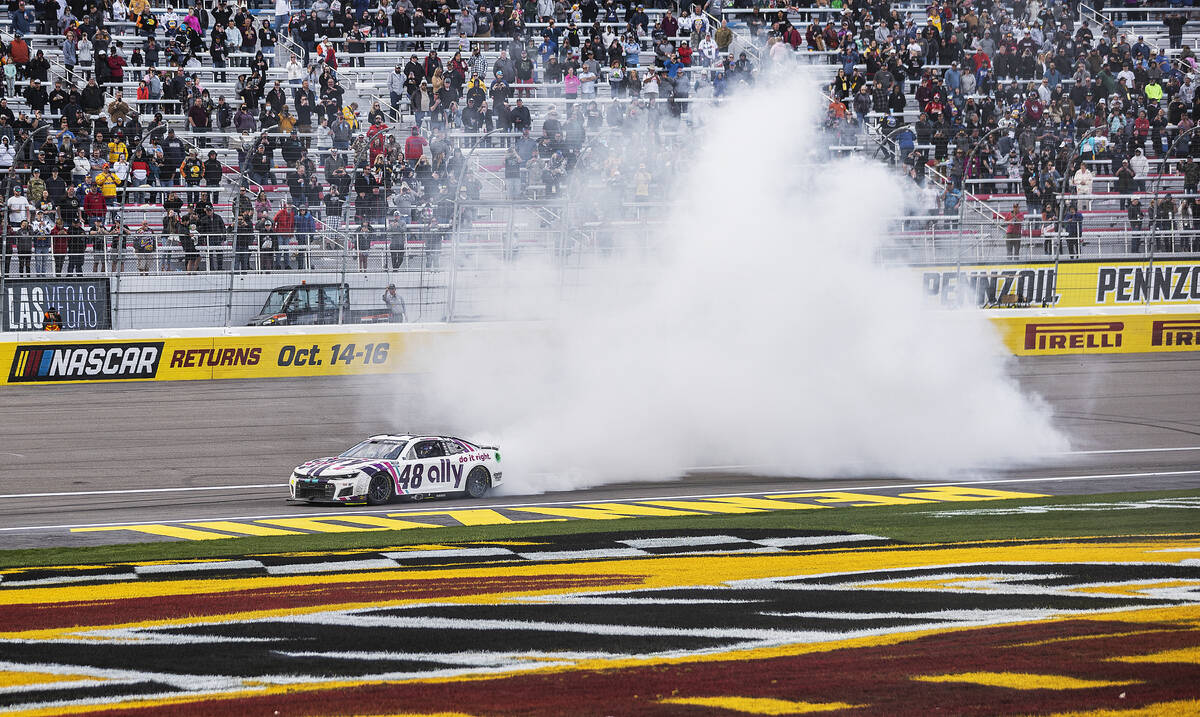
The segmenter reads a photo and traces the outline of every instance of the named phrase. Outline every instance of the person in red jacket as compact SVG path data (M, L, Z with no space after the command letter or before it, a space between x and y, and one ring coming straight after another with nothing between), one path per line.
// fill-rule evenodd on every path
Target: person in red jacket
M688 41L684 39L677 51L681 63L686 67L692 66L693 48L691 48Z
M107 59L107 63L111 73L112 82L118 84L123 82L123 78L124 68L128 62L120 55L120 49L114 46L110 49L110 53Z
M1014 203L1011 211L1003 215L1006 226L1006 250L1007 258L1011 260L1018 259L1020 255L1023 227L1025 216L1020 210L1019 204Z
M289 268L286 251L290 244L295 230L295 215L289 203L285 201L282 208L277 213L274 218L273 227L276 237L275 247L279 258L279 268Z
M405 160L414 168L424 153L424 148L428 145L428 141L420 135L419 127L412 125L409 137L405 141Z
M85 196L83 206L85 215L89 224L94 226L103 222L107 212L107 205L104 197L99 187L93 183L89 187Z
M52 245L52 249L54 257L55 273L58 276L64 276L64 265L66 261L68 252L68 240L67 231L61 216L56 219L55 226L51 229Z

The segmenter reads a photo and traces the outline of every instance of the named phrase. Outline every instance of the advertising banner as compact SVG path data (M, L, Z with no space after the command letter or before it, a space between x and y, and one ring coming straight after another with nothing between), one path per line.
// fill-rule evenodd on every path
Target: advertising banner
M1149 261L1088 262L1084 261L998 265L963 265L960 270L954 266L920 267L923 292L932 300L947 306L963 304L990 308L1025 307L1092 308L1096 307L1157 306L1200 304L1200 259L1182 260L1157 260Z
M248 336L225 336L145 340L39 341L0 343L0 376L9 384L127 381L200 380L234 378L262 378L387 373L417 370L413 359L421 346L447 332L429 331L392 331L337 334L291 334ZM66 338L56 333L54 339Z
M105 330L111 328L109 281L107 277L91 278L39 277L35 278L6 278L3 282L3 290L0 294L0 309L3 317L0 326L4 331L26 331L43 329L44 312L53 307L62 315L62 330Z
M0 342L0 384L58 384L74 382L134 382L184 380L242 379L419 372L428 369L427 362L459 334L461 328L440 328L329 333L272 333L257 335L70 341L69 335L53 334L26 341ZM1020 316L1015 313L993 312L988 315L1005 346L1016 356L1181 352L1200 351L1200 313L1115 313L1094 315Z
M1181 314L1141 314L1075 317L1038 317L994 316L992 320L1009 349L1016 355L1033 356L1088 354L1184 352L1200 350L1200 313Z

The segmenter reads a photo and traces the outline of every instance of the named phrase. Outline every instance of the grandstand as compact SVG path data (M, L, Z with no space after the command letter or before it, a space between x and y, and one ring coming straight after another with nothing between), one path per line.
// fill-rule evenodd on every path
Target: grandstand
M428 274L483 249L505 256L525 246L561 253L652 235L674 173L686 160L696 109L730 101L769 69L801 62L828 94L829 156L857 153L880 158L911 178L918 207L895 222L895 256L932 261L1006 261L1187 252L1200 240L1197 194L1200 164L1181 160L1200 151L1194 136L1200 105L1193 71L1200 19L1190 7L943 3L755 7L748 3L527 2L517 9L480 3L255 0L173 7L160 0L107 0L99 5L71 0L58 3L13 2L0 20L0 168L4 169L4 276L352 270L414 274L407 284L426 286Z

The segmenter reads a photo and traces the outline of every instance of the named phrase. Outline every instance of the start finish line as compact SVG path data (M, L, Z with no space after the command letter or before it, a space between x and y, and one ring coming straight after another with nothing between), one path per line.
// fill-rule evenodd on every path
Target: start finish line
M976 487L944 486L903 492L892 495L856 492L768 493L755 496L735 496L653 499L616 502L586 502L565 504L372 513L339 513L326 516L280 517L72 527L71 533L132 533L179 540L209 540L253 536L275 536L437 528L633 518L745 514L790 510L817 510L838 507L864 507L1048 497L1048 494L999 490Z

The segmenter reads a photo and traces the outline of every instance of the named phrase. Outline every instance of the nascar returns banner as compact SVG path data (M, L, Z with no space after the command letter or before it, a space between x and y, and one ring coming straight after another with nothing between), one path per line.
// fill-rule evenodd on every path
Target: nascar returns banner
M400 372L416 369L409 359L440 332L437 331L360 332L341 334L300 334L165 338L157 340L116 340L62 341L58 334L54 343L40 341L0 343L0 365L4 382L11 384L157 380L191 380L309 376Z
M923 291L930 299L947 306L963 304L991 308L1016 307L1052 307L1083 308L1149 305L1158 306L1200 304L1200 260L1104 262L1071 261L1055 263L962 266L960 270L953 266L920 268Z

